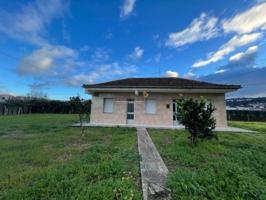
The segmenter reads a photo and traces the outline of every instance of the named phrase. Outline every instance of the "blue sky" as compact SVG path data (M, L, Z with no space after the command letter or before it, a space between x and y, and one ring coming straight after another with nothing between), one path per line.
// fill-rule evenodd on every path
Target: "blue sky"
M266 21L266 1L228 0L219 1L207 0L202 1L194 0L179 1L173 0L162 1L158 0L116 0L112 1L100 0L42 0L29 1L25 0L14 1L0 0L0 93L10 93L18 95L25 95L29 93L47 93L50 99L66 99L77 94L89 98L84 92L81 85L129 77L152 77L175 76L216 82L241 84L244 88L230 96L266 96L266 91L266 47L265 43Z

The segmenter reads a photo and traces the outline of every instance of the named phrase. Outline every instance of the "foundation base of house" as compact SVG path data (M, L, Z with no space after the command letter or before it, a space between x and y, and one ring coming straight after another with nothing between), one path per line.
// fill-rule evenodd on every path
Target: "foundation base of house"
M120 127L139 128L146 128L165 129L173 129L180 130L184 129L184 126L178 125L180 126L174 126L156 125L148 125L142 124L144 125L134 124L117 124L99 123L92 123L84 122L83 121L82 126L87 127ZM251 133L255 133L255 131L245 129L234 127L217 127L216 126L215 131L224 132L236 132ZM76 123L71 126L73 127L80 127L80 123Z

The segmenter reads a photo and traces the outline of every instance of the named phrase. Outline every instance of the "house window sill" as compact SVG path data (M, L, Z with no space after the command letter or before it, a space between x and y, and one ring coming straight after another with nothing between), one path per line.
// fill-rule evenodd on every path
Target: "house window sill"
M157 113L144 113L145 115L149 115L154 116L152 115L157 115Z

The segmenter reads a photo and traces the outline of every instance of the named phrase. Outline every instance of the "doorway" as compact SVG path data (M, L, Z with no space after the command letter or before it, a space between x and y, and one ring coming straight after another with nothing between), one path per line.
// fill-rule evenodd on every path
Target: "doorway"
M127 99L127 124L134 124L134 114L135 106L134 106L135 104L134 99Z

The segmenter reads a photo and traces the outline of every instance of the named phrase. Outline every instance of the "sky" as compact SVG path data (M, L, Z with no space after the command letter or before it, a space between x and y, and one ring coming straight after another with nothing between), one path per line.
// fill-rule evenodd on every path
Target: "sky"
M242 89L226 96L231 97L251 97L266 96L266 46L265 42L266 26L266 1L260 0L226 0L220 1L206 0L202 1L194 0L155 0L151 1L145 0L33 0L0 0L0 93L8 93L16 95L39 94L47 94L50 99L68 100L71 96L79 95L85 98L90 98L82 88L82 84L90 84L131 77L177 77L229 84L242 84Z

